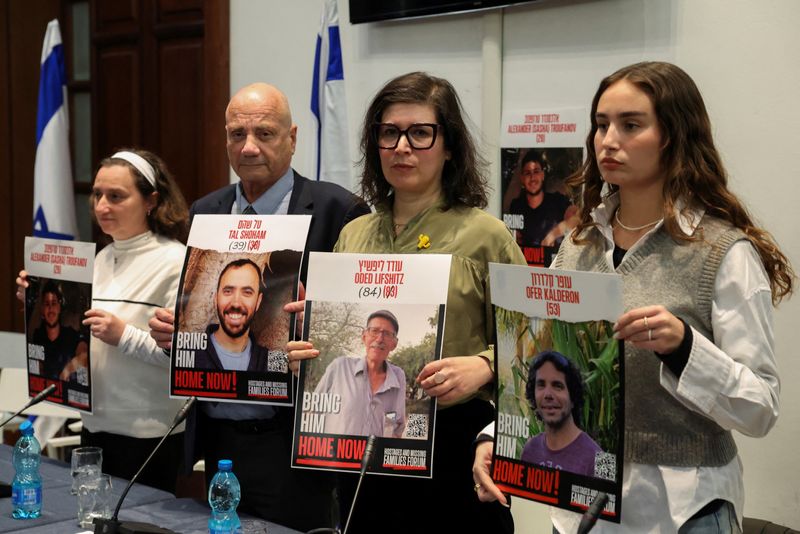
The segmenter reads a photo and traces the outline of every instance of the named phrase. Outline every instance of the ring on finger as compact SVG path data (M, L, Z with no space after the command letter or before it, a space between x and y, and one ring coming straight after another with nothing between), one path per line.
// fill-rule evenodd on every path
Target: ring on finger
M480 483L475 483L473 488L476 493L478 493L482 487Z
M441 371L434 373L433 378L435 384L439 385L443 383L446 379L446 376Z
M652 329L648 329L648 341L652 341Z

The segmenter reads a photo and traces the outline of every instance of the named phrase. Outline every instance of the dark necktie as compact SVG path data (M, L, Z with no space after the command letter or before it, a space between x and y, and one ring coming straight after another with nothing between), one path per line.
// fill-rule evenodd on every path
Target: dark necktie
M255 210L253 209L252 205L247 205L245 209L243 210L242 214L250 215L253 214L257 214Z

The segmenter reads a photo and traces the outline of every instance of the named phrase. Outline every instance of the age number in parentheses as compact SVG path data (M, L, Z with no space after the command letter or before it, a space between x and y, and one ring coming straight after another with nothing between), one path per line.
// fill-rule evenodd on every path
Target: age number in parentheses
M387 285L383 287L383 292L384 298L396 298L398 294L398 285Z
M229 250L232 251L238 251L242 252L246 251L247 243L246 241L242 240L238 241L234 241L230 242L229 246Z
M358 293L359 298L379 298L382 296L381 287L379 286L363 286L359 288Z
M395 285L388 285L384 286L363 286L359 288L358 293L359 298L383 298L387 299L392 298L396 298L398 294L398 287Z

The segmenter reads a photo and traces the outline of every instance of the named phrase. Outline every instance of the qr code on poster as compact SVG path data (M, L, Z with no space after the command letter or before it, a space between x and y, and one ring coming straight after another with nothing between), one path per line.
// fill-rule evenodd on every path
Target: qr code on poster
M428 435L428 416L425 414L409 414L404 435L405 438L418 439L427 439Z
M612 481L616 480L616 455L614 454L601 451L595 453L595 459L594 476L597 478L601 478Z
M88 367L78 367L76 372L77 376L77 381L80 385L84 386L88 386L89 379L88 374Z
M267 370L273 372L288 373L288 360L286 352L277 350L268 350L268 355Z

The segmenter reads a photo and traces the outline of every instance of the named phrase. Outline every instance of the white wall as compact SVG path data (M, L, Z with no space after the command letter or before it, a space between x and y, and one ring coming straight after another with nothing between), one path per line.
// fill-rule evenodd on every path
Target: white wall
M800 92L800 36L795 27L800 17L800 3L793 0L750 1L740 0L555 0L505 10L503 20L503 107L588 106L599 80L619 67L643 59L675 61L691 75L702 89L714 124L717 142L730 172L732 188L746 201L756 218L771 231L794 264L800 268L800 237L795 199L798 189L795 165L800 159L800 105L796 102ZM454 83L474 124L481 124L481 51L483 14L463 15L422 20L350 26L346 0L339 0L353 160L357 159L357 136L362 114L371 96L388 78L413 70L427 70ZM313 165L303 136L312 134L312 116L308 110L314 42L323 0L231 0L231 90L258 79L276 84L288 94L299 129L295 168L308 175ZM794 453L800 436L800 359L792 357L792 333L800 320L800 297L782 305L775 313L775 335L782 380L782 415L774 430L764 439L737 438L745 468L746 499L745 514L800 528L800 467ZM543 507L515 500L514 509L519 533L546 531L547 520Z
M347 1L339 1L339 8L348 111L352 137L350 148L353 162L358 159L358 129L369 101L382 84L398 74L422 69L450 80L458 89L463 102L476 122L480 119L481 18L473 16L462 16L420 20L410 24L401 22L350 26ZM252 81L267 81L276 85L289 96L294 119L298 126L298 145L293 165L300 173L310 177L313 168L310 144L303 142L303 135L314 136L314 120L309 108L315 40L323 2L319 0L302 0L294 2L275 0L232 0L231 5L231 87L233 91Z
M715 129L716 138L731 176L731 186L747 203L756 219L771 231L796 268L800 271L800 242L798 210L795 197L798 191L796 164L800 159L800 106L797 99L800 94L800 39L795 26L800 17L800 3L788 0L763 2L684 2L677 11L675 39L676 60L685 66L703 90ZM800 465L797 461L797 446L800 441L800 362L794 353L800 317L800 296L780 306L775 315L775 333L779 368L782 381L781 416L772 432L764 439L737 438L745 467L746 511L751 515L770 518L800 530Z

